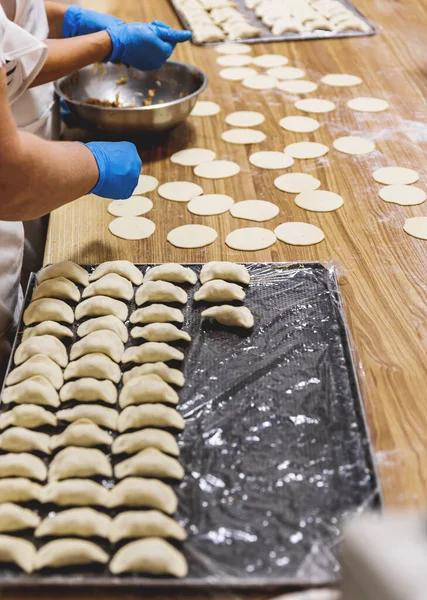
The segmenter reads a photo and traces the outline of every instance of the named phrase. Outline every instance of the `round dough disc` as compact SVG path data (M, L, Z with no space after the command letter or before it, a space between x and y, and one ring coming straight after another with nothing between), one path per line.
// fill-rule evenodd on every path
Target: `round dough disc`
M218 57L216 62L220 65L226 67L242 67L252 63L252 57L246 55L240 54L242 55L223 55Z
M150 237L154 232L156 228L155 223L143 217L135 216L126 216L122 217L119 217L110 222L109 227L110 232L114 235L127 240L138 240Z
M231 161L223 160L215 160L217 161L212 161L199 165L194 168L194 174L200 177L208 179L222 179L230 177L235 175L240 172L240 166L236 163Z
M342 197L335 193L323 190L315 190L300 193L295 199L296 205L306 210L317 212L328 212L336 210L344 204Z
M215 47L216 52L223 54L229 54L233 55L240 54L246 54L251 52L252 48L248 44L230 43L223 43Z
M365 112L379 112L384 111L389 108L389 103L385 100L376 98L368 97L358 97L352 99L347 102L347 106L352 109L356 111Z
M180 248L197 248L209 245L217 239L217 233L215 229L204 225L192 224L188 224L176 228L170 231L167 236L167 240L173 245Z
M403 228L405 232L412 236L420 239L427 240L427 217L414 217L406 219L405 223Z
M189 116L196 116L200 117L207 116L211 116L215 115L220 112L220 107L217 103L210 101L197 101L194 106Z
M280 81L277 86L277 88L283 91L294 94L302 94L309 93L315 91L319 86L315 83L310 81L299 79L301 80L296 80Z
M362 79L356 76L347 74L327 74L320 79L321 82L327 85L335 87L348 87L358 85L362 83Z
M270 76L280 80L294 80L303 78L305 75L305 71L301 69L293 67L281 66L283 67L276 67L269 69L266 73Z
M370 140L357 136L345 136L336 139L333 143L333 147L337 150L344 153L354 155L358 155L369 154L375 150L375 144Z
M249 157L249 162L253 165L260 168L265 169L282 169L287 168L293 165L294 161L292 157L288 155L283 152L273 151L262 151L251 154Z
M230 114L226 116L225 122L229 125L233 127L254 127L261 124L265 121L264 115L258 112L252 111L238 111Z
M380 198L387 202L393 203L405 206L408 205L416 205L421 204L426 200L427 196L425 191L415 186L403 185L392 185L381 188L379 192Z
M155 190L158 186L159 182L155 177L147 175L140 175L139 178L138 183L132 195L141 195L148 192Z
M282 128L289 131L294 132L298 132L303 133L312 132L316 130L320 127L320 123L315 119L310 117L296 116L290 116L281 119L279 123Z
M332 102L328 100L322 99L313 99L310 98L306 99L298 100L295 104L296 108L305 112L314 113L326 113L331 111L335 109L336 105Z
M153 206L153 203L150 199L143 196L132 196L131 198L124 200L115 200L110 203L108 207L108 212L114 216L120 217L125 216L139 216L145 214L151 210Z
M275 187L282 191L290 193L299 194L303 192L315 190L320 187L321 183L318 179L308 174L302 173L288 173L275 178L274 183Z
M237 229L228 234L225 241L229 247L236 250L251 251L261 250L269 247L276 242L276 235L270 230L258 227L249 227Z
M169 159L174 163L179 164L185 166L195 166L202 163L214 160L216 156L215 152L207 149L197 148L189 148L191 149L186 149L173 154Z
M262 132L257 130L251 129L239 128L241 129L234 129L228 130L222 133L221 138L225 141L229 143L238 144L253 144L262 142L266 139L266 135Z
M256 75L258 73L254 69L247 67L232 67L226 68L221 70L219 74L221 78L228 80L235 81L241 81L249 77Z
M289 145L285 147L284 152L297 159L308 159L317 158L322 156L326 154L329 150L327 146L319 143L313 142L298 142Z
M258 74L243 80L243 84L246 88L262 90L271 89L277 86L278 80L274 77L268 75Z
M267 68L279 67L288 64L288 59L284 56L277 54L266 54L257 57L253 59L252 63L259 67L269 69Z
M324 240L325 237L323 231L319 228L311 224L302 222L285 222L276 227L274 231L275 234L279 240L287 244L300 246L313 245L319 243Z
M217 215L228 211L235 201L229 196L221 194L205 194L197 197L190 201L187 207L191 213L202 216Z
M245 219L260 222L271 220L279 214L279 207L270 202L259 200L245 200L247 201L242 201L235 204L230 208L230 212L233 217Z
M191 182L181 181L176 182L169 182L162 185L158 188L158 194L165 199L180 202L188 202L193 198L202 194L203 194L203 189L198 185Z
M418 181L420 175L416 171L408 168L396 167L385 167L374 171L373 176L374 180L385 185L409 185Z

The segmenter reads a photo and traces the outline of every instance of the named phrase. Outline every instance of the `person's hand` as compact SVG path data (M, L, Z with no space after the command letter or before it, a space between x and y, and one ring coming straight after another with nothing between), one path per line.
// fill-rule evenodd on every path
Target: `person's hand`
M84 9L76 5L72 5L67 8L64 16L62 29L63 37L66 38L90 34L105 30L109 27L122 23L123 21L113 16L101 13L91 10Z
M160 21L154 21L150 23L125 23L117 24L107 28L112 41L113 50L107 60L112 61L118 60L140 70L150 70L160 68L171 55L177 43L186 41L191 38L192 32L184 30L175 30Z
M142 164L135 145L129 142L92 142L85 144L94 156L98 166L99 172L99 178L97 184L90 192L102 197L114 199L125 199L131 196L138 182Z

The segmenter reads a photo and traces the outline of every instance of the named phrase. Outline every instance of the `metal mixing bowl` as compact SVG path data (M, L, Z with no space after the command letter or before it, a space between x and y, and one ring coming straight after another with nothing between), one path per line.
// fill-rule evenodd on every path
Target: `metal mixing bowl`
M147 133L159 133L173 128L186 119L195 104L197 96L207 87L207 78L203 72L191 65L175 61L167 61L160 69L152 71L140 71L121 64L105 63L88 66L57 81L55 87L57 94L64 100L79 126L106 131L116 134L128 134L132 136ZM121 107L111 107L99 106L86 103L88 99L113 102L118 99ZM144 101L153 103L145 106Z

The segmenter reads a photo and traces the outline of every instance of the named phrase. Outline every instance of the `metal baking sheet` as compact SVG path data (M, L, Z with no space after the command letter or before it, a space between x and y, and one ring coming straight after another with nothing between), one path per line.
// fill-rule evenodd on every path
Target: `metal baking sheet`
M337 556L341 533L341 522L347 515L381 506L381 493L334 269L315 263L253 263L247 265L252 278L244 303L255 313L254 331L243 332L201 321L200 313L206 305L192 301L198 285L186 287L190 298L184 310L184 327L192 337L192 343L185 350L184 374L186 379L178 408L185 418L187 428L178 438L186 478L174 488L179 497L178 520L186 529L189 537L182 547L189 564L189 576L183 580L144 577L136 575L111 576L105 567L72 569L27 575L12 569L0 568L0 586L110 586L180 588L186 587L217 588L303 587L335 583L341 575ZM27 289L25 307L29 302L36 282L33 274ZM55 508L38 506L42 515ZM13 348L20 342L22 322ZM188 265L198 273L202 265ZM149 265L138 265L144 273Z
M287 32L279 36L273 34L269 28L255 14L254 10L247 8L244 0L234 0L237 10L246 17L249 23L261 29L261 34L257 37L233 40L233 43L246 43L250 44L274 42L287 41L297 41L323 39L333 39L353 37L358 37L374 35L376 33L376 29L372 22L368 19L348 0L337 0L365 23L369 26L369 31L352 31L334 32L322 30L316 30L312 32L294 33L296 32ZM180 21L183 28L192 30L187 20L180 10L174 0L169 0ZM192 43L199 46L215 46L229 42L231 40L226 40L215 42L197 42L192 38Z

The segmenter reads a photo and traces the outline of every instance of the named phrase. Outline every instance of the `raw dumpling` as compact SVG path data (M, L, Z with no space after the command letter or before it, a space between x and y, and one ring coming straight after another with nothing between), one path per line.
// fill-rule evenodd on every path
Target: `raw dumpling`
M0 503L9 502L25 502L35 500L39 501L41 497L41 493L44 488L40 485L25 478L18 477L7 479L8 478L0 479Z
M172 514L176 512L178 501L173 489L159 480L130 477L116 484L109 492L109 507L125 506L154 508L162 511L168 514Z
M155 342L168 342L182 340L188 342L192 341L190 335L186 332L179 329L174 325L170 323L153 323L142 327L134 327L131 331L131 336L134 338L143 338L148 341Z
M113 441L112 436L90 420L86 418L82 418L71 423L61 434L50 437L50 448L53 450L60 447L74 446L77 447L92 447L102 445L111 445Z
M118 432L124 432L130 429L139 429L145 427L174 428L180 430L184 430L184 419L175 409L161 404L145 404L137 406L131 406L126 408L120 413L118 421Z
M95 424L104 427L113 431L117 430L118 420L118 412L114 409L96 405L78 405L70 409L61 410L57 412L57 419L68 422L74 422L80 419L87 419L91 421Z
M30 452L37 451L46 454L50 454L50 436L44 433L31 431L32 430L21 427L11 427L0 435L0 449L9 452Z
M197 281L197 276L190 268L182 266L183 265L172 263L168 263L150 268L144 275L144 281L153 281L160 280L175 283L189 283L194 285Z
M108 273L87 286L83 292L82 297L87 298L100 295L127 300L131 300L133 296L133 287L131 282L127 279L115 273Z
M154 536L164 538L171 538L182 541L186 539L186 533L182 526L174 520L162 513L156 510L149 510L145 511L130 511L124 512L118 515L113 519L109 534L110 543L116 543L124 539L150 537Z
M112 444L112 454L133 454L145 448L156 448L164 452L175 456L179 456L179 448L174 436L170 433L161 429L148 428L138 431L121 435L114 440Z
M36 554L36 549L32 543L24 539L22 539L12 536L4 535L0 535L0 563L13 563L20 567L24 572L31 573L34 567L33 567Z
M75 378L90 377L98 379L107 379L117 383L120 381L121 373L119 366L107 356L101 353L91 353L83 356L75 361L70 362L67 366L64 372L64 379L67 380Z
M62 371L58 364L48 357L42 354L36 354L10 372L6 380L6 385L8 386L17 384L29 378L37 375L45 377L57 390L61 388L64 380Z
M214 306L205 310L200 314L204 318L211 318L224 325L228 326L248 328L252 328L254 324L254 319L250 310L246 307L242 306L238 307L225 305L221 306Z
M158 362L154 363L147 363L133 368L123 374L123 381L125 384L132 379L133 379L142 375L151 374L156 374L168 383L172 384L179 387L183 387L185 381L182 372L177 369L173 369L162 362Z
M30 403L58 407L60 403L58 393L49 381L44 376L33 376L15 385L5 388L2 395L2 402L5 404L14 403L19 404Z
M108 261L101 263L89 277L89 281L94 281L99 279L109 273L115 273L124 277L136 285L140 285L143 280L143 276L141 272L134 264L126 260L117 260L115 261Z
M117 363L121 361L123 355L124 349L123 343L116 333L108 330L101 330L90 333L79 341L74 343L70 352L70 360L73 361L82 356L92 353L103 353Z
M57 426L57 419L55 415L40 406L30 404L26 405L19 405L5 412L0 415L0 431L10 426L14 426L23 427L31 429L46 425Z
M86 321L79 326L77 330L77 335L81 338L95 331L102 330L109 330L115 332L124 344L128 341L128 332L126 327L122 321L113 315L105 315L107 316L93 318Z
M201 286L198 291L194 295L194 300L198 301L217 302L224 302L236 300L243 300L246 295L244 291L239 285L221 280L211 280Z
M13 531L18 531L28 529L33 529L39 525L40 521L40 517L30 510L12 503L5 503L0 505L0 532Z
M167 455L155 448L147 448L140 451L135 455L119 463L115 467L115 474L118 479L123 479L130 476L138 476L162 478L168 478L180 480L184 477L184 470L181 464L174 458Z
M137 310L131 314L130 319L131 323L143 323L141 324L150 323L162 323L171 322L184 323L184 318L183 313L178 309L161 304L152 304L152 305Z
M54 321L45 321L32 327L26 328L23 333L22 337L22 341L25 341L30 338L36 336L51 335L60 339L65 338L73 338L73 333L69 328Z
M182 304L186 304L188 297L186 292L181 288L171 283L162 281L150 281L141 285L136 292L135 299L137 305L140 306L143 304L150 302L177 302Z
M65 322L71 324L74 322L74 314L72 308L62 300L49 298L43 298L32 301L24 312L23 319L24 324L27 326L32 324L50 320L54 321Z
M88 477L99 476L112 477L112 468L106 456L99 449L87 448L69 447L62 450L51 460L49 471L49 482L57 481L74 477Z
M54 503L60 506L69 506L73 505L78 506L96 506L107 507L109 498L107 489L99 484L87 479L71 479L68 480L51 483L42 488L41 495L41 501L44 503Z
M213 261L205 264L202 268L200 274L200 280L202 284L215 279L222 279L222 280L240 283L248 285L250 281L250 276L248 271L244 265L237 264L237 263L217 261Z
M111 522L111 518L104 514L96 511L90 508L76 508L63 511L45 518L37 528L35 532L35 537L56 536L65 536L70 535L82 537L97 537L108 538Z
M125 350L123 354L122 361L124 363L133 362L141 364L142 363L176 360L182 361L184 358L184 354L175 348L167 344L159 342L148 342L138 346L130 347Z
M36 354L42 354L47 356L63 368L67 365L68 359L66 349L63 343L55 337L50 335L44 335L31 338L20 344L17 349L14 356L14 361L16 365L20 365Z
M146 573L154 575L171 575L182 578L186 576L188 572L188 565L183 555L170 544L161 538L152 537L134 541L119 549L112 559L110 565L110 571L114 574L118 574L126 572L131 572Z
M124 408L130 405L134 405L148 403L163 402L178 405L179 398L177 392L168 384L155 374L143 375L137 378L132 379L123 386L119 398L120 407Z
M28 453L21 453L19 454L9 453L0 456L0 477L21 477L35 479L42 482L46 480L47 472L47 468L41 459Z
M75 312L75 317L78 321L85 317L94 317L112 315L116 317L123 322L126 321L128 314L128 306L122 301L104 296L97 296L82 301L81 303L77 305Z
M48 567L61 567L69 565L81 565L95 563L107 564L109 556L97 545L89 541L69 538L54 540L41 547L38 551L34 563L34 569L39 570Z
M117 392L116 388L112 382L108 380L101 381L96 379L87 377L66 383L60 391L60 398L61 402L65 402L69 400L75 400L81 402L88 402L103 401L109 404L115 404L117 400Z
M38 285L34 290L32 297L32 301L42 298L56 298L64 300L70 300L76 302L80 302L80 292L76 285L71 281L63 277L59 277L47 280L46 280Z
M76 283L86 286L89 280L89 276L86 270L82 267L70 261L64 261L52 264L44 268L38 273L37 278L39 284L43 281L58 277L64 277Z

